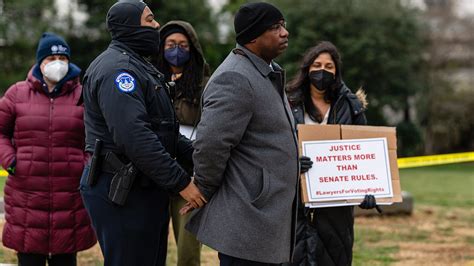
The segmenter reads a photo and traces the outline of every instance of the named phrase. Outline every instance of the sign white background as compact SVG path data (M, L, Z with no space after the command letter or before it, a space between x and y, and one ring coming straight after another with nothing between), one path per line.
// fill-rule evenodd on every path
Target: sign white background
M371 194L378 198L393 197L388 151L386 138L373 138L371 139L355 139L320 141L302 141L304 155L310 157L313 162L313 166L306 174L306 180L309 202L332 201L363 198L367 194ZM356 159L356 155L370 155L363 159ZM343 148L348 146L361 148L354 150L350 150ZM326 161L320 160L326 157ZM334 152L335 148L340 150Z

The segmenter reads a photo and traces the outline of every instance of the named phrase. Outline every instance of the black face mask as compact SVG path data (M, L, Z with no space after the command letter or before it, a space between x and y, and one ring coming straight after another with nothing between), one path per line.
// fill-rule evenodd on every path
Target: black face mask
M158 29L146 26L134 26L116 25L112 34L112 39L119 41L124 44L135 52L142 56L149 56L158 54L160 42L160 37Z
M312 71L309 73L309 77L312 85L313 84L316 88L316 89L322 92L325 92L330 90L336 82L335 76L333 73L320 69L322 70Z
M159 30L148 26L141 26L141 16L146 6L144 2L126 0L118 2L111 7L107 15L107 26L113 40L116 40L124 44L135 52L142 56L150 56L158 53L160 41Z

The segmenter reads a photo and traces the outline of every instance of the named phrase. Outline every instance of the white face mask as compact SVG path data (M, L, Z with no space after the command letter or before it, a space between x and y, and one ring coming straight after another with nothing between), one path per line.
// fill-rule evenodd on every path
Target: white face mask
M68 71L68 63L65 62L60 60L54 60L54 61L47 63L44 67L44 71L43 75L49 80L53 82L58 82L62 79L64 78Z

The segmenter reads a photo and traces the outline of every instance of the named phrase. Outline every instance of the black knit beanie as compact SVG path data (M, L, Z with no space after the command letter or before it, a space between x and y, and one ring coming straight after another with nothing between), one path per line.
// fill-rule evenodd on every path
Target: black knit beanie
M262 2L255 3L249 3L242 5L235 15L234 22L234 26L236 34L236 39L237 43L244 45L248 43L256 38L266 31L269 27L275 24L284 19L282 13L274 6L268 3Z

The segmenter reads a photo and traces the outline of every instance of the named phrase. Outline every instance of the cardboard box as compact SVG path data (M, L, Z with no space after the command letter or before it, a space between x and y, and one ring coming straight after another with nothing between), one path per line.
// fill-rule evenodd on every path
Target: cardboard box
M298 125L298 138L300 155L302 152L302 141L308 141L331 140L360 139L377 138L386 138L389 156L390 172L392 181L393 197L391 198L378 198L377 202L381 203L394 202L401 202L402 200L399 173L397 159L397 150L396 127L366 126L344 125ZM308 197L308 193L306 183L306 177L303 173L301 176L302 199L305 203L309 202ZM348 203L361 202L358 198L357 200L347 200Z

